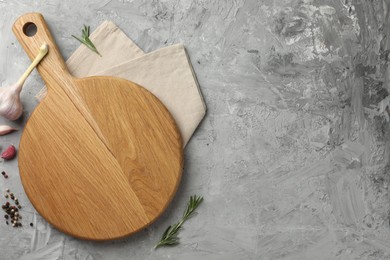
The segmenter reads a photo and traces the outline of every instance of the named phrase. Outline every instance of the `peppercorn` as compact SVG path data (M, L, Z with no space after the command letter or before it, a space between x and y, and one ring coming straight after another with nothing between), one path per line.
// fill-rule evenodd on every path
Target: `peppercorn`
M8 219L10 217L8 215L4 215L5 219Z
M19 227L22 227L22 223L19 222L18 225L19 223Z
M14 213L16 211L13 209L11 209L11 213Z
M10 222L6 221L6 224L9 225L9 223Z
M30 226L33 227L33 223L30 223Z
M18 209L21 209L23 207L20 205L18 205Z
M8 194L5 194L5 198L8 198L9 197Z
M8 175L3 176L7 179L8 177Z
M14 204L19 205L19 202L17 201L14 202L16 203Z
M5 171L2 171L1 174L4 175L6 174Z
M8 207L10 206L10 203L8 202L6 202L5 206Z
M14 223L11 225L14 227L16 227L16 224Z
M8 187L6 190L6 192L8 192L9 194L10 191Z

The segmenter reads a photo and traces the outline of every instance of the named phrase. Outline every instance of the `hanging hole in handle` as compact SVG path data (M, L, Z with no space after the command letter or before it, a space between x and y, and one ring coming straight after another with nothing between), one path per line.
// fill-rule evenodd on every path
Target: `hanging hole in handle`
M23 27L23 32L26 36L30 37L34 36L37 32L37 27L34 23L30 22L26 23Z

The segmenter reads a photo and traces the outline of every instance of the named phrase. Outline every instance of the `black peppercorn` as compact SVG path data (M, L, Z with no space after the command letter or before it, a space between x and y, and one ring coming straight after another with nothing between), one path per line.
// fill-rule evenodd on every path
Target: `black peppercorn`
M2 171L1 174L4 175L6 174L5 171Z
M8 175L3 176L6 178L8 178Z
M6 224L9 225L9 223L10 222L6 221Z
M30 223L30 226L33 227L33 223Z
M8 219L10 217L8 215L4 215L5 219Z

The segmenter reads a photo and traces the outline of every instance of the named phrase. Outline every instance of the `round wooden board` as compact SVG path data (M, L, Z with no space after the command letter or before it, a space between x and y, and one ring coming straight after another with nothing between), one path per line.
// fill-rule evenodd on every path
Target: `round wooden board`
M152 94L143 88L126 80L110 77L93 77L82 79L75 79L69 74L56 46L40 14L26 14L15 22L13 29L18 39L32 60L43 42L49 43L49 53L37 68L48 86L48 95L37 107L31 115L24 129L19 148L19 166L21 179L26 193L36 210L49 222L63 232L82 239L99 240L117 239L131 234L147 226L162 214L176 192L181 177L183 166L183 154L181 137L173 118L163 104ZM23 32L23 27L29 23L34 23L37 27L37 34L28 38Z

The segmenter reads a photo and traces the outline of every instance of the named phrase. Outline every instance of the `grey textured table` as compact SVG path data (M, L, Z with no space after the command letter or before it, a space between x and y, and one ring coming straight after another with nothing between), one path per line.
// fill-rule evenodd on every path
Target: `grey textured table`
M75 240L53 229L36 213L25 195L18 175L17 160L0 163L0 169L9 172L9 180L0 178L0 189L11 188L23 204L24 228L14 229L0 221L0 259L147 259L390 259L389 204L388 182L390 138L388 109L389 71L389 13L387 1L343 1L339 0L309 1L236 0L232 1L143 1L139 0L61 1L0 0L0 85L5 86L17 80L30 62L10 30L15 19L24 12L38 11L44 14L64 56L68 57L79 44L69 35L78 34L83 24L96 28L103 20L112 20L146 52L181 41L186 45L208 107L208 114L186 149L185 172L178 192L173 202L161 218L147 229L124 240L102 243ZM200 194L205 198L198 215L186 223L180 234L181 244L172 248L152 249L166 227L181 216L188 198L191 194ZM35 71L26 84L21 96L25 107L25 118L13 124L21 128L36 104L34 96L44 83ZM11 143L18 145L21 131L1 138L2 149ZM27 224L36 221L34 228ZM9 123L1 118L0 123Z

